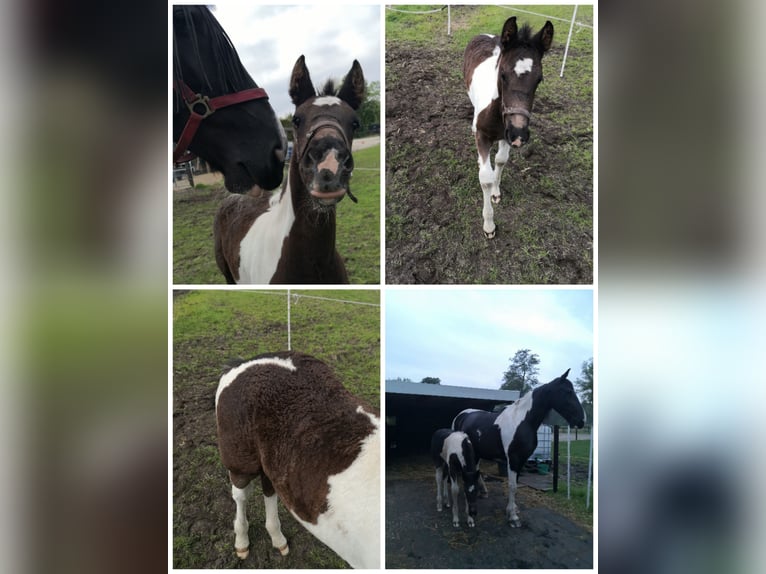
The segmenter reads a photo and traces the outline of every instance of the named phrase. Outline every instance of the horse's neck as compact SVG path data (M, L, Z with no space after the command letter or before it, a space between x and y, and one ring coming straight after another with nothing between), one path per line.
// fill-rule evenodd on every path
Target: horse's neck
M518 417L517 423L527 422L535 431L540 426L551 408L549 394L541 387L530 392L525 395L510 407L507 408L512 410L508 412L508 415L514 414L514 418Z
M288 239L288 250L296 259L300 258L301 264L304 269L306 264L324 266L333 260L335 252L336 238L336 215L334 209L324 214L316 213L306 203L310 201L308 191L305 187L299 174L299 170L295 162L291 162L287 185L291 203L295 216L295 220Z

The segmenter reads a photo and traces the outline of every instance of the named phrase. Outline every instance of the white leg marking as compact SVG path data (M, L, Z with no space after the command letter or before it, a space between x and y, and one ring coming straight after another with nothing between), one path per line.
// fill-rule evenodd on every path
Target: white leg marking
M234 521L235 539L235 550L238 557L242 559L248 558L249 550L249 539L248 532L249 524L246 515L246 508L247 500L252 491L252 482L243 489L240 489L232 484L232 496L236 504L236 516Z
M271 538L272 546L278 549L283 556L288 554L289 548L286 539L281 530L281 524L278 515L278 498L276 493L269 497L264 495L265 511L266 517L265 522L265 526Z
M456 476L453 480L451 477L451 496L453 507L452 505L453 523L453 527L459 527L459 510L458 512L459 504L458 498L459 494L459 485Z
M500 187L502 172L508 160L510 148L510 145L504 140L500 140L498 147L498 151L495 157L495 170L494 170L497 199L492 198L495 203L499 203L501 194Z
M495 184L495 175L488 155L486 161L482 163L481 157L479 157L479 179L483 194L483 208L482 212L483 220L483 229L486 236L490 238L494 236L495 232L494 214L492 204L491 197L494 192Z
M515 496L517 488L517 473L511 470L509 465L508 468L508 476L509 498L508 505L506 509L506 514L508 518L509 522L512 527L520 527L521 525L515 500Z
M465 499L466 504L466 508L467 522L469 527L471 528L475 526L475 523L473 518L470 514L470 510L467 497Z

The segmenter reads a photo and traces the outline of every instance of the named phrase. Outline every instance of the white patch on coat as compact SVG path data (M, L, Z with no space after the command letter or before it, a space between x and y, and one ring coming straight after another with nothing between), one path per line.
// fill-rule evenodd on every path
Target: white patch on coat
M270 200L270 208L258 217L250 228L240 244L239 283L244 284L268 284L275 273L280 259L283 244L291 229L295 219L289 179L280 200L280 192L275 192Z
M474 108L474 116L472 126L473 132L476 133L478 115L483 110L494 100L499 97L497 82L497 64L500 53L500 47L496 46L492 55L477 66L474 70L470 86L468 90L468 94Z
M455 427L456 418L465 413L478 412L484 412L479 409L468 408L470 409L465 409L459 413L458 414L452 422L451 426L452 430L456 430Z
M218 403L219 397L223 390L229 386L243 372L251 367L258 365L275 365L286 369L293 372L297 370L291 358L267 357L245 362L230 370L221 377L217 390L215 400L216 408Z
M306 522L294 515L297 520L310 532L345 560L354 568L380 569L380 419L358 407L356 411L368 415L374 426L374 430L362 443L360 454L348 468L337 474L329 477L328 510L319 515L316 525Z
M514 68L514 71L519 77L526 73L531 72L533 64L533 60L530 58L522 58L517 61Z
M460 431L456 431L447 436L444 442L441 453L441 458L448 464L452 454L456 454L462 468L466 466L466 462L463 456L462 445L463 441L468 438L466 433Z
M322 96L314 100L313 105L320 106L326 106L341 105L341 99L335 96Z
M506 455L510 444L519 425L524 419L532 406L533 399L532 392L528 392L512 405L504 409L496 419L495 424L499 426L503 448Z

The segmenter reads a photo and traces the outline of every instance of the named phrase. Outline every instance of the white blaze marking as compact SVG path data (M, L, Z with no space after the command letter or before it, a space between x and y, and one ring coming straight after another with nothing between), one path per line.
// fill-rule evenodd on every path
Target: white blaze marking
M293 363L291 358L267 357L246 362L234 368L222 376L220 380L215 399L216 407L221 393L227 387L243 372L249 368L256 365L275 365L294 372L298 369Z
M341 101L339 97L333 96L323 96L317 98L313 103L314 105L321 106L327 106L340 105Z
M476 131L477 120L479 113L499 97L497 82L497 63L500 52L500 48L498 45L494 50L492 55L477 66L474 70L468 94L474 108L474 116L472 126L473 131Z
M361 452L355 461L345 470L328 478L328 483L330 488L327 500L328 510L319 516L316 524L307 523L293 514L298 521L310 532L333 550L354 568L376 569L380 567L380 521L379 517L380 499L380 423L379 418L363 410L361 406L355 411L368 415L375 428L373 432L362 442Z
M515 65L514 70L517 76L521 76L526 73L531 72L533 64L533 60L530 58L524 58L518 60Z
M239 283L248 284L268 284L276 271L282 250L282 246L295 220L295 216L292 204L291 189L289 178L281 200L279 192L275 192L270 199L270 208L258 217L245 236L240 246Z

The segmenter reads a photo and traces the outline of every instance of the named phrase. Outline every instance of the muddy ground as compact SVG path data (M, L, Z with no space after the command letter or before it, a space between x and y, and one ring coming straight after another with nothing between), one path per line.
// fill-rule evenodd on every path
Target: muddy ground
M542 83L534 103L530 142L520 150L513 150L501 182L502 202L495 207L496 238L487 241L482 232L482 194L478 179L477 154L471 128L473 110L462 81L462 46L451 45L449 37L427 47L386 43L386 283L393 284L471 284L592 284L593 202L592 155L593 146L592 103L588 95L592 71L588 67L592 54L570 52L566 78L559 80L556 68L562 59L563 45L556 45L544 58L545 89ZM573 64L579 57L582 67Z
M387 471L386 488L386 515L385 536L386 568L470 569L478 568L529 569L593 568L593 539L590 531L548 507L545 494L525 486L520 486L517 492L517 502L522 523L520 528L510 528L505 519L506 490L503 482L487 482L490 497L478 500L478 514L475 527L470 529L466 526L464 505L460 513L461 527L455 528L452 524L451 510L436 511L434 477L404 477Z

